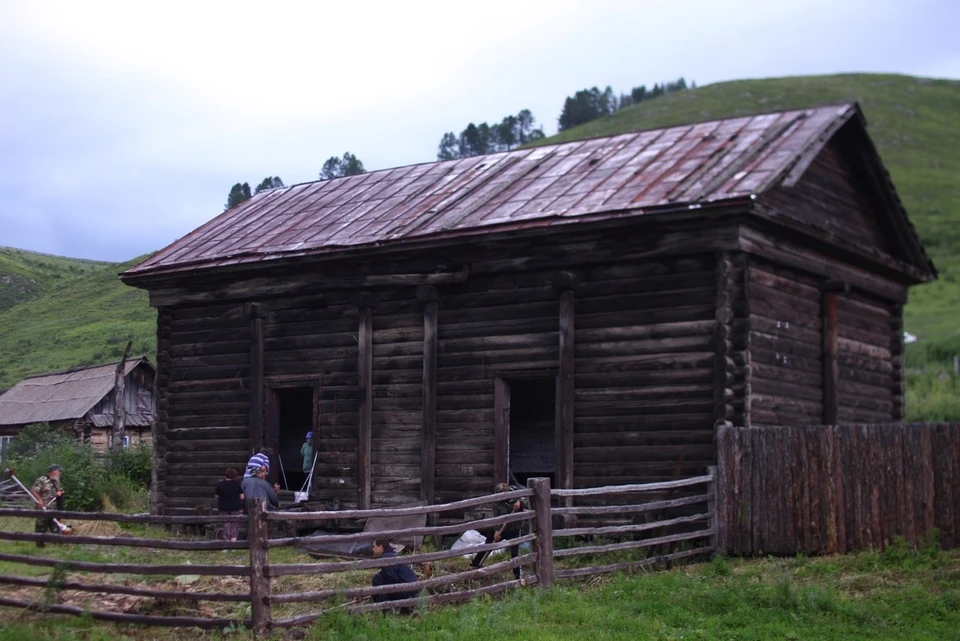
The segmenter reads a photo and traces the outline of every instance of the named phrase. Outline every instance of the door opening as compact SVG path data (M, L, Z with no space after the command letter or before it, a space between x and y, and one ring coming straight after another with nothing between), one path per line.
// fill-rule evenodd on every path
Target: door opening
M551 377L519 379L509 381L508 469L512 480L524 486L530 477L549 477L552 488L556 479L556 377Z
M275 414L277 423L276 427L270 426L274 434L277 455L282 466L276 464L276 469L271 469L271 476L285 489L298 492L306 480L307 474L303 472L303 457L300 450L306 441L306 435L313 431L314 422L315 388L313 386L283 388L272 390L276 404ZM314 437L311 446L317 441ZM286 487L284 483L284 475L286 479Z

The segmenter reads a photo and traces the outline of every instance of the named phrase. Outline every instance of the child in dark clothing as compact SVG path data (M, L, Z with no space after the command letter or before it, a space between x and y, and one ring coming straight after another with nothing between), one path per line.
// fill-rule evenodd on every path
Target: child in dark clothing
M242 492L240 480L238 478L239 474L235 468L228 468L225 472L225 477L216 487L215 495L218 500L218 512L223 515L242 515L244 496ZM224 540L236 541L238 537L239 523L223 523L223 536Z
M406 564L402 564L382 568L373 578L372 583L374 587L385 585L392 585L416 582L417 578L410 566ZM389 541L383 540L376 540L373 544L372 550L375 558L392 558L396 556ZM406 599L415 597L419 594L419 590L414 591L400 592L385 594L377 594L373 596L373 601L378 603L388 601Z

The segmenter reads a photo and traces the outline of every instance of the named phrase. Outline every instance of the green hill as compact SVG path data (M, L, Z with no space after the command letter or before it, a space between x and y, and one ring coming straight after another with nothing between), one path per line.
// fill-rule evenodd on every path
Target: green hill
M118 273L140 261L142 257L123 264L101 263L95 269L71 278L51 278L53 284L48 286L36 297L0 312L0 390L9 388L27 375L105 361L120 357L127 340L134 340L133 354L155 357L156 313L148 304L148 298L144 291L124 286L117 277Z
M0 247L0 313L22 302L35 298L56 284L103 268L110 263L79 259L67 258L6 247Z
M907 330L921 337L907 352L911 363L945 362L960 351L960 153L960 81L926 79L900 75L846 74L840 75L731 81L673 93L621 110L615 114L565 131L536 144L545 144L728 117L854 101L859 102L867 118L868 127L913 222L940 274L937 282L912 289L905 313Z

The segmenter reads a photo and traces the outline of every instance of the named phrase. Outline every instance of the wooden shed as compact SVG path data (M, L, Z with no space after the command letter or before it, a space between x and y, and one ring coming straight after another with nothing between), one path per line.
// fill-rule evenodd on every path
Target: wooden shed
M268 444L279 450L286 471L299 469L299 446L309 429L319 456L311 497L344 507L447 500L489 492L495 481L546 474L564 488L660 480L701 472L715 459L714 435L717 424L759 425L895 421L904 411L902 312L909 286L936 278L854 103L701 123L387 170L267 191L222 214L122 275L124 282L147 289L158 312L158 510L173 511L204 502L225 465L242 465L251 451Z
M115 381L119 362L70 369L28 377L0 396L0 454L5 451L7 443L27 424L45 423L73 431L79 439L89 442L100 451L105 451L113 422L116 399ZM154 416L154 398L153 389L156 370L146 357L125 361L123 394L126 432L130 442L151 441Z

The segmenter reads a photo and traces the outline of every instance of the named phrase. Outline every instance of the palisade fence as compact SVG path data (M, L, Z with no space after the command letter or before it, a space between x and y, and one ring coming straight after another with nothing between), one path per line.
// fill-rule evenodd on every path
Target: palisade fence
M234 602L233 616L168 616L144 613L90 609L58 603L56 598L41 599L0 593L0 605L56 614L89 615L92 619L134 624L207 628L250 627L256 631L309 624L331 611L364 612L456 602L525 586L551 586L555 580L655 565L712 553L715 541L713 470L710 475L662 483L551 491L548 478L530 479L526 488L444 504L417 507L315 512L268 512L260 499L247 516L157 516L0 509L0 517L54 517L72 521L91 520L171 526L247 522L249 540L233 542L116 536L65 536L0 530L0 541L40 542L90 550L89 545L200 553L187 564L104 563L76 560L77 553L62 559L22 553L0 553L0 562L53 569L48 577L0 574L0 584L25 588L62 590L105 595L121 595L164 602ZM454 537L468 530L490 531L515 522L524 524L521 536L466 549L423 552L392 557L298 563L271 563L271 550L310 543L347 544L383 539L402 540L423 536ZM453 524L322 536L270 538L271 525L467 512L518 499L530 499L531 509L494 517L481 517ZM493 559L488 566L432 575L424 571L415 584L345 587L311 590L289 580L313 576L377 569L402 564L426 569L438 562L479 552L504 550L521 545L516 558ZM143 577L188 575L242 577L232 590L190 589L190 584L172 589L156 589L143 581ZM248 564L203 564L201 554L223 549L249 549ZM67 580L67 574L117 575L116 583ZM418 591L418 597L377 603L376 596ZM524 568L520 580L513 577L514 568ZM564 524L555 531L553 521ZM555 538L562 544L554 551ZM249 615L240 605L249 605Z
M718 553L742 555L774 554L779 555L839 553L883 548L899 535L913 546L938 529L940 545L949 549L960 545L960 424L881 424L791 427L720 427L717 437L719 469L718 483Z

